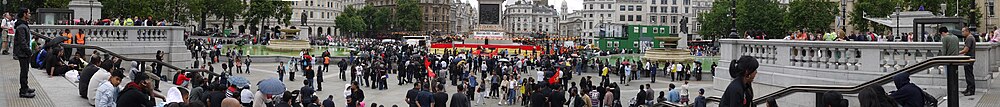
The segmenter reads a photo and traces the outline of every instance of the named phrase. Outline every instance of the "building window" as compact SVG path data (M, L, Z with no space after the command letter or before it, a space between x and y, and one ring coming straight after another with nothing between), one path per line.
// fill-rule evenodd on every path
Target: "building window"
M672 4L675 5L677 4L677 0L672 0Z
M684 5L690 5L691 3L691 1L689 0L684 0Z
M656 16L650 16L650 21L654 23L656 23Z
M626 18L625 15L620 15L619 20L620 21L625 21Z
M667 0L661 0L661 4L667 4Z
M678 11L678 7L676 6L672 6L671 9L671 13L677 13Z
M689 11L690 7L685 7L684 9L684 13L689 13Z
M667 13L668 8L666 7L661 7L660 10L661 13Z
M638 27L633 27L633 32L635 33L639 33L640 28Z
M643 6L636 6L636 11L642 11Z
M619 10L621 11L625 11L626 9L627 8L623 5L618 6L621 8Z
M671 16L671 23L677 23L677 18L678 20L677 16Z
M651 0L651 4L656 4L656 1L658 0Z
M588 8L589 6L589 9L593 9L594 5L593 7L593 4L589 4Z
M633 16L631 15L627 15L627 19L628 17L627 21L633 21Z
M655 6L650 6L651 9L650 10L651 13L656 13L657 9L657 7Z
M642 21L642 15L637 15L636 17L636 21Z
M660 16L661 18L661 23L666 22L668 20L667 16Z

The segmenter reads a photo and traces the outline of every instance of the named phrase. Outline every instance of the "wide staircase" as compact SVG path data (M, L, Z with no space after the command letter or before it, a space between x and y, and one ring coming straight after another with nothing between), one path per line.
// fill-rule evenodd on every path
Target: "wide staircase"
M940 56L929 59L890 73L863 83L851 86L821 85L794 85L782 88L757 84L753 84L756 95L752 102L755 105L762 106L770 100L778 100L790 95L799 93L816 94L815 100L805 99L798 99L799 97L793 100L804 100L817 101L821 100L822 93L830 91L842 93L850 102L850 106L859 106L856 98L858 93L864 88L874 86L880 86L884 87L893 85L886 85L893 82L892 78L897 75L902 74L913 74L928 71L928 69L945 65L965 65L972 64L976 60L966 56ZM1000 92L990 92L990 89L1000 89L1000 82L989 82L988 85L979 85L979 89L986 89L986 92L979 92L972 98L960 97L962 98L952 98L945 95L939 96L935 96L938 106L945 107L996 107L1000 106ZM659 102L654 106L659 107L686 107L692 105L685 105L667 102ZM718 106L721 96L710 96L706 95L710 106ZM888 92L895 90L895 88L883 88ZM947 103L951 101L957 101L957 105ZM957 81L958 77L952 77ZM956 89L957 91L959 87L951 87ZM760 92L772 92L766 94ZM948 75L951 76L958 76L956 75ZM959 93L956 91L953 93Z

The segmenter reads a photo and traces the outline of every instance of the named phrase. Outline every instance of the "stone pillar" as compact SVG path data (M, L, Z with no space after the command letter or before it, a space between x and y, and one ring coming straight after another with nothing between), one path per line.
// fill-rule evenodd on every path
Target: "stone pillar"
M75 19L79 19L82 18L86 20L97 20L102 18L101 13L103 5L97 0L72 0L68 5L69 9L74 11L74 16L71 18Z

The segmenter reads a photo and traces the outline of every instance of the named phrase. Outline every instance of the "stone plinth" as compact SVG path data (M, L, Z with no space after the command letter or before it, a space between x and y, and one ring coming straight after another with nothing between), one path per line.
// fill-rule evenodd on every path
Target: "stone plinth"
M67 6L69 9L74 11L74 14L73 19L77 19L82 18L86 20L94 20L101 19L102 10L103 4L97 0L72 0Z

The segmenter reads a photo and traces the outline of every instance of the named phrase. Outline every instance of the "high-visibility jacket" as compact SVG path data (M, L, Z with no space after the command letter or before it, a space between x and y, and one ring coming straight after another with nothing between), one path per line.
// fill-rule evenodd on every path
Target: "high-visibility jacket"
M325 65L329 65L330 63L330 58L328 57L324 57L324 63Z
M68 40L62 41L66 44L72 44L73 38L73 36L71 34L67 33L62 33L61 35L70 39Z
M85 34L81 33L79 33L77 34L75 39L77 44L81 44L81 45L85 44L86 38L85 39Z

